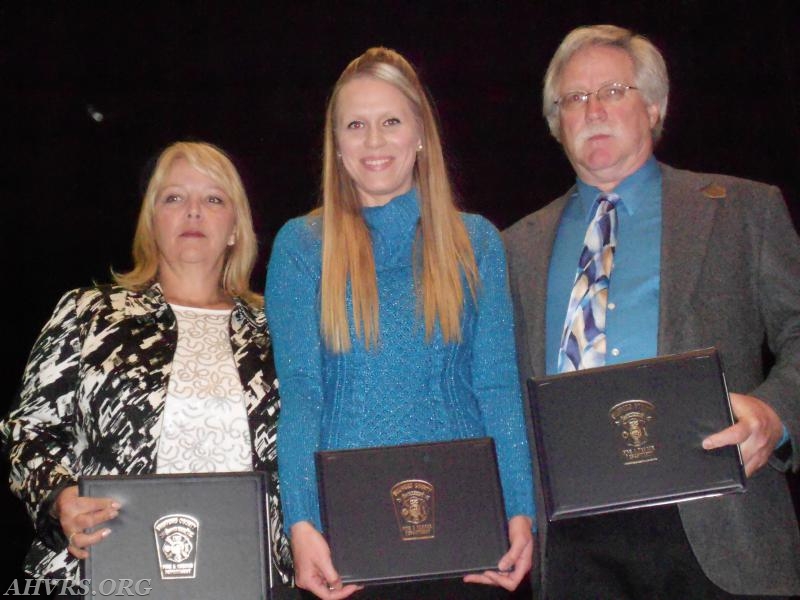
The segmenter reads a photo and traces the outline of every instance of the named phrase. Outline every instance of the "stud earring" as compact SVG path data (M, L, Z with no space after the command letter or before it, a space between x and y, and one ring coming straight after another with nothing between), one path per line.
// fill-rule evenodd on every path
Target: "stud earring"
M423 146L421 140L418 144L416 151L419 152L423 150Z
M227 245L229 246L233 246L235 244L236 238L235 234L231 234L228 241Z

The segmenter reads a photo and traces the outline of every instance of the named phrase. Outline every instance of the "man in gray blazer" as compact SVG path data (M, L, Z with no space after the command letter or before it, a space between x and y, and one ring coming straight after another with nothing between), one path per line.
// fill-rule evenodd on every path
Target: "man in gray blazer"
M625 29L606 25L575 29L562 41L547 70L543 95L544 112L554 137L560 142L577 175L576 185L560 198L505 231L514 301L521 377L530 377L716 346L723 361L736 424L703 440L704 449L739 443L748 478L746 493L548 524L541 510L538 520L543 591L546 598L720 598L800 595L800 534L784 472L800 466L800 243L778 188L742 179L677 170L656 161L652 154L666 114L669 81L662 55L648 40Z

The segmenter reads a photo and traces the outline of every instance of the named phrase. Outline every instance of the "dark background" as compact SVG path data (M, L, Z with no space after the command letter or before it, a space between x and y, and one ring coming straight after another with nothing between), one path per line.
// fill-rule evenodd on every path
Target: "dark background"
M262 251L252 285L262 290L263 271L274 234L282 223L316 205L324 106L329 90L348 61L373 45L393 46L417 66L439 108L447 153L464 209L484 214L502 229L561 193L574 181L572 171L541 117L540 84L549 59L563 36L576 25L608 22L629 27L650 37L666 56L672 87L664 137L656 151L660 159L679 167L732 174L774 183L782 188L797 225L800 221L800 101L800 20L796 3L791 1L555 2L233 2L39 3L8 2L0 6L0 92L4 210L2 220L6 320L0 415L12 404L29 349L60 295L71 288L109 279L109 268L127 269L145 164L165 145L179 139L205 139L226 148L240 169L253 205ZM16 574L31 536L26 515L4 484L8 466L0 468L0 493L6 550L12 555L0 584L4 592L8 575Z

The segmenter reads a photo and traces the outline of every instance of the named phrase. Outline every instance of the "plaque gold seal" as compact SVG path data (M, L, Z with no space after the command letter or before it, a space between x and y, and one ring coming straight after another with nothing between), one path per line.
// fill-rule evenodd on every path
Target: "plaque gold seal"
M430 539L435 537L434 486L429 482L422 480L405 480L395 484L391 489L391 494L400 535L403 541L410 541L424 539Z
M163 579L180 579L195 578L199 528L199 521L191 515L172 514L161 517L155 521L154 526L155 541L161 577Z
M624 464L629 465L657 461L656 446L652 438L651 425L655 417L655 406L651 402L640 399L633 399L617 403L609 411L609 416L612 422L618 429L618 437L620 452Z

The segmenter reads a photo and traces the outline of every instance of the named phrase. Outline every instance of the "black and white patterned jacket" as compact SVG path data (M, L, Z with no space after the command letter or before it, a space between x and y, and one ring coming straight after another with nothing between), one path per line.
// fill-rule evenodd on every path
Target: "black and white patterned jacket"
M0 433L10 457L10 488L24 503L36 527L36 536L26 559L25 570L37 577L78 579L78 561L66 551L67 542L59 524L49 513L56 494L65 486L75 484L79 475L116 474L142 474L155 472L158 440L178 332L176 319L157 284L140 293L109 285L73 290L63 296L35 343L25 369L19 402L0 426ZM253 469L269 472L269 525L274 543L272 561L285 583L291 575L290 549L283 531L279 500L276 452L276 425L279 409L279 399L264 312L237 299L231 315L230 330L233 357L243 385L253 449Z

